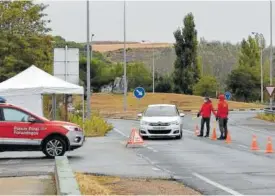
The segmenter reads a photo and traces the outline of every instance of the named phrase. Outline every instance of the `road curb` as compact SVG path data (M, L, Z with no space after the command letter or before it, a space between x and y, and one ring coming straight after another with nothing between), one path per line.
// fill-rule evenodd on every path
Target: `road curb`
M73 172L69 164L69 162L67 158L67 156L59 156L55 157L55 180L57 192L57 195L81 195L79 188L79 186L76 180Z

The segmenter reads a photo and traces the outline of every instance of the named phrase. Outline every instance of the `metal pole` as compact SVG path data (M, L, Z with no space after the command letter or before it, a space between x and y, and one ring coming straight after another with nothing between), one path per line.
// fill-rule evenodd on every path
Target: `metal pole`
M263 46L261 46L261 103L263 103Z
M270 0L270 85L272 86L273 69L272 60L273 62L273 56L272 41L272 1ZM272 95L270 98L270 108L272 111Z
M153 93L155 93L155 54L154 45L153 47L153 72L152 70L153 74Z
M87 0L87 46L86 44L87 50L87 118L89 119L91 115L90 98L91 94L90 96L91 91L90 88L91 90L90 77L90 31L89 14L89 0Z
M127 109L127 86L126 71L126 1L124 0L124 111L128 110Z

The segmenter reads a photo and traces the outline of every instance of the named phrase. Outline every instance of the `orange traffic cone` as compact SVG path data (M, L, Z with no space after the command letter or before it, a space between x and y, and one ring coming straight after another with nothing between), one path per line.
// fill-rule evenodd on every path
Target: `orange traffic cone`
M227 134L226 141L224 141L228 144L231 143L231 137L229 132L229 130Z
M211 137L211 140L217 140L216 129L217 128L213 128L213 133Z
M126 148L129 144L131 145L135 145L135 144L139 145L143 145L144 143L143 139L142 138L138 132L135 128L133 128L130 135L129 139L126 144Z
M251 150L259 150L259 148L257 142L256 137L257 136L253 135L251 147Z
M266 148L266 152L264 153L273 153L273 149L271 139L271 137L268 137L268 142Z
M199 135L199 130L198 125L196 125L195 130L195 134L196 136Z

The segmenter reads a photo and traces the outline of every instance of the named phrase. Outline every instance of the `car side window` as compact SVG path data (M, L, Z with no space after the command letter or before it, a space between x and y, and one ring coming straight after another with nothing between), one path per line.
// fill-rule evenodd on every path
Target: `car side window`
M3 111L4 121L15 122L28 122L28 120L29 114L26 113L16 109L10 108L3 108Z

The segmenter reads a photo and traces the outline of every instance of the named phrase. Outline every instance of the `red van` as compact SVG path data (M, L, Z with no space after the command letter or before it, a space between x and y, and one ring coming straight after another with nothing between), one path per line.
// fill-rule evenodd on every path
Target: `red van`
M78 148L82 146L85 140L84 134L82 129L77 125L72 123L60 121L52 121L45 118L36 115L17 106L6 103L0 103L0 152L9 151L42 151L47 157L52 158L56 156L60 156L64 155L66 151L70 151Z

